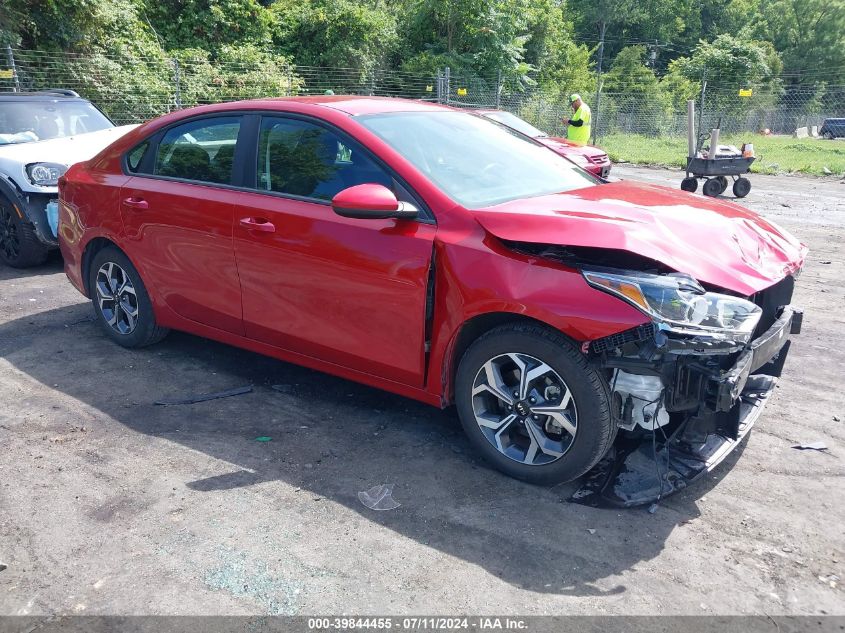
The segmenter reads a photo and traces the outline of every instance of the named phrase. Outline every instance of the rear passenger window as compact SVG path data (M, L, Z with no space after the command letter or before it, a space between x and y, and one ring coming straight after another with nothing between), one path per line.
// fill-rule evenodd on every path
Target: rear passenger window
M240 117L219 117L197 120L169 129L158 145L153 174L195 181L225 184L231 183L234 152L240 125Z
M338 135L327 129L301 120L270 117L263 117L260 132L257 172L259 189L269 191L327 200L343 189L359 184L376 183L392 188L392 178L359 148L341 140Z

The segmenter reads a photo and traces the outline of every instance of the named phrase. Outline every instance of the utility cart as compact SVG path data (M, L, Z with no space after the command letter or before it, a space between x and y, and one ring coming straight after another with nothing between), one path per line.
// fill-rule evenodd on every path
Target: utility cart
M730 152L720 156L720 146L718 145L719 127L715 128L710 134L698 135L698 143L694 141L695 118L694 101L689 101L688 106L688 154L686 168L686 176L681 183L681 190L695 192L698 187L698 179L704 179L702 194L709 196L716 196L725 192L729 184L728 177L733 180L732 190L735 197L743 198L750 192L751 182L742 175L750 173L750 168L755 159L752 151L745 151L745 145L742 151ZM703 142L710 139L710 147L707 158L702 156Z

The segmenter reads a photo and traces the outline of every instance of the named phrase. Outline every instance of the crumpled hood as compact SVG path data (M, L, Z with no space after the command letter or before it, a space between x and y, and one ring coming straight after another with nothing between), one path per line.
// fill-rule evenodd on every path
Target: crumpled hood
M69 166L75 163L90 159L113 142L138 125L125 125L94 132L53 139L23 143L10 144L0 146L0 160L4 159L23 165L38 162L50 162Z
M576 154L591 157L606 156L605 152L599 148L588 145L579 145L569 142L565 139L556 137L543 137L535 139L544 145L557 152L566 155Z
M654 185L624 181L589 187L569 192L513 201L471 212L485 229L500 239L521 242L624 250L658 261L677 271L689 274L700 281L746 295L765 289L802 266L808 248L789 233L754 213L735 204Z

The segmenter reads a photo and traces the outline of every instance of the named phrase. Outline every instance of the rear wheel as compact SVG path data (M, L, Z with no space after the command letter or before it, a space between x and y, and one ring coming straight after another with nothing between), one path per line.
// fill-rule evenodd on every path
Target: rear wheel
M611 446L617 430L609 411L609 394L606 382L567 339L555 331L538 326L511 324L495 328L474 342L461 360L456 379L456 403L462 426L476 449L496 468L509 475L532 483L553 484L569 481L582 475L598 462Z
M50 249L39 241L33 226L19 216L17 211L6 198L0 195L0 259L8 265L17 268L26 268L42 264L47 259Z
M720 181L716 178L713 178L706 180L703 186L702 191L704 195L712 197L718 196L722 190Z
M157 326L150 298L138 272L127 256L115 247L108 247L96 253L90 266L89 291L100 326L109 337L122 346L129 348L143 347L158 342L166 336L168 329Z
M685 177L682 181L680 186L682 190L693 193L697 190L698 182L696 178L692 177Z
M734 182L733 187L733 191L734 195L738 198L744 198L750 192L751 188L751 184L749 180L745 178L741 177Z
M725 192L729 184L727 177L723 176L719 176L715 179L719 182L720 188L719 195Z

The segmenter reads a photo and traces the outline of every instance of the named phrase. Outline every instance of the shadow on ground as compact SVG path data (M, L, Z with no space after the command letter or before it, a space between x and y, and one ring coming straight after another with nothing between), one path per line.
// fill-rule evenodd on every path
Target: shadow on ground
M0 356L29 376L106 414L103 425L118 423L147 436L160 437L235 465L228 474L185 480L185 487L208 494L279 480L345 506L407 538L479 566L512 585L538 592L584 596L626 592L623 573L660 553L675 526L699 515L695 501L717 482L719 477L707 477L692 488L666 500L655 515L643 510L596 510L565 502L574 486L543 488L523 484L495 472L476 459L462 433L453 410L439 410L354 383L184 334L173 333L158 345L141 350L127 351L109 342L90 318L91 306L82 302L0 324ZM156 407L155 400L210 392L248 384L254 385L253 393L193 405ZM395 483L394 497L403 506L388 512L375 512L360 504L358 492L382 483ZM741 451L737 451L716 474L727 472ZM255 441L260 436L272 437L270 442Z

